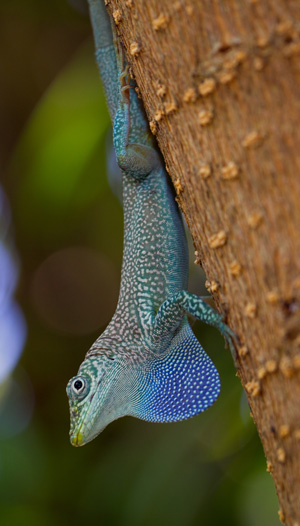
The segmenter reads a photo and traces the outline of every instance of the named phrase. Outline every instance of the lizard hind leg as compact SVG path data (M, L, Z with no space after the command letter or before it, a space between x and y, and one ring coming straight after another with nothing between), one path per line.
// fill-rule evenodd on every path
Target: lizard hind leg
M122 64L122 71L119 76L121 84L121 96L118 109L115 116L113 130L114 147L116 152L117 162L121 169L133 177L138 180L143 180L151 171L160 166L160 159L156 150L149 145L149 131L143 110L128 77L128 65Z
M194 335L188 323L186 323L172 341L168 350L163 356L154 356L147 364L146 370L141 373L141 385L139 402L131 414L141 419L154 422L174 422L189 418L205 410L214 403L220 393L220 379L216 368Z
M121 169L133 177L138 180L142 180L153 170L160 165L160 161L158 153L152 148L146 145L128 141L130 122L130 114L126 103L121 103L115 117L113 131L114 146L116 154L117 163Z

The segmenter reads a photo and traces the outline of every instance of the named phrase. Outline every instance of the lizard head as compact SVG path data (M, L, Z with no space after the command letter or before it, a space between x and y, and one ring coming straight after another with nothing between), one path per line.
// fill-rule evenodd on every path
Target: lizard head
M150 422L174 422L189 418L207 409L218 397L220 389L220 380L216 368L199 343L188 324L187 324L176 334L166 352L157 355L147 349L115 352L101 350L91 351L80 367L78 374L69 381L67 388L69 399L71 418L70 440L73 446L81 446L92 440L111 422L125 415L130 415Z
M85 444L97 436L110 422L128 414L133 391L131 381L134 376L133 372L128 365L128 360L121 354L114 354L107 352L97 352L87 357L81 365L77 375L70 380L67 386L67 393L69 400L71 425L70 426L70 438L71 444L77 447Z

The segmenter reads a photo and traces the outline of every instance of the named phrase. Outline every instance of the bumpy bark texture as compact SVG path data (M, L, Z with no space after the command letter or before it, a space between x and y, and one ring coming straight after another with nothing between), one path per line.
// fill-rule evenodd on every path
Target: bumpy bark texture
M281 507L281 519L289 526L300 526L300 223L300 0L227 0L111 0L107 6L116 23L148 114L151 129L156 135L194 240L197 262L202 264L208 278L208 285L220 310L226 313L228 323L241 339L236 363L266 453L268 469L273 475Z

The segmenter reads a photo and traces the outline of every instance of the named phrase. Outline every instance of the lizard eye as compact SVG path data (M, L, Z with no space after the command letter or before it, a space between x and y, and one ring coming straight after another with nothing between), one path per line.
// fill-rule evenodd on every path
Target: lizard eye
M90 389L90 385L89 384L88 379L81 376L77 376L71 381L70 388L70 394L72 398L82 399L83 398L87 395Z
M85 385L85 384L84 380L80 379L76 379L78 380L73 381L72 387L75 392L79 393L84 389Z

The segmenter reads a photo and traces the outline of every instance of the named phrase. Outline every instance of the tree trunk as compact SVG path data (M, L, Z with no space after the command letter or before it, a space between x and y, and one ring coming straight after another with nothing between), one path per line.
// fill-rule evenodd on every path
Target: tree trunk
M194 241L196 262L201 263L206 273L208 288L213 294L220 311L227 314L227 322L241 340L236 363L267 458L267 468L273 475L281 507L280 518L289 526L300 525L300 268L300 133L299 129L300 87L300 2L296 0L226 0L111 0L107 5L116 23L148 114L151 129L156 135Z

